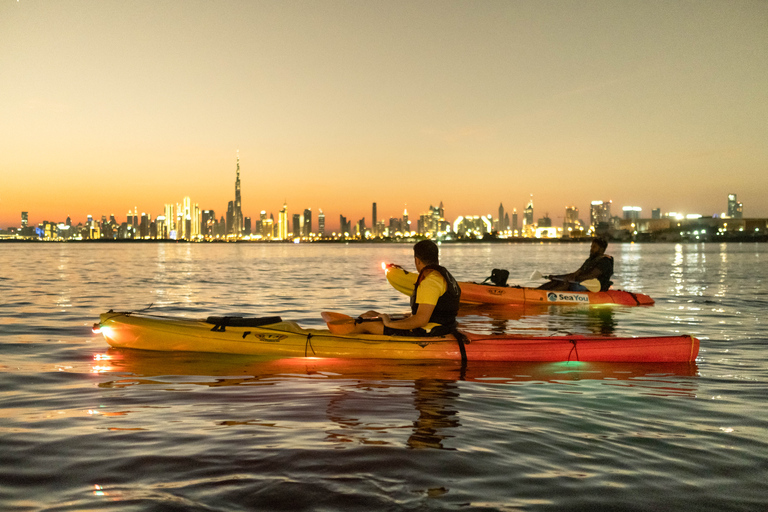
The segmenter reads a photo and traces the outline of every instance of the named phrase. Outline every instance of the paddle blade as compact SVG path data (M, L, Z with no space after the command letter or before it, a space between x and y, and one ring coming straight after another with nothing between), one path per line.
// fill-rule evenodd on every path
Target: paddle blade
M326 323L331 333L336 334L349 334L355 329L355 320L353 317L339 313L331 312L322 312L321 316Z
M585 287L588 291L593 292L599 292L601 289L601 282L597 279L590 279L578 283Z
M544 278L544 276L537 270L535 270L532 274L530 278L530 280L535 280Z

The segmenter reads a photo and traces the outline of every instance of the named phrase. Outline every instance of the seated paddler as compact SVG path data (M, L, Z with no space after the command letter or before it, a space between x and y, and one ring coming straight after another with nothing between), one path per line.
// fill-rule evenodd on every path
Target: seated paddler
M551 280L538 287L540 289L560 291L586 291L588 289L579 283L587 280L596 279L600 282L600 291L607 291L613 283L609 280L613 273L614 265L613 257L605 253L608 244L606 240L601 238L596 238L592 240L589 256L577 271L568 274L544 276Z
M418 276L410 301L411 305L411 313L404 318L393 320L389 315L371 311L360 316L364 319L378 319L378 321L369 321L356 324L354 332L402 336L440 336L452 333L456 328L456 318L459 307L461 290L457 282L447 269L439 265L439 248L432 240L423 240L414 245L414 260Z

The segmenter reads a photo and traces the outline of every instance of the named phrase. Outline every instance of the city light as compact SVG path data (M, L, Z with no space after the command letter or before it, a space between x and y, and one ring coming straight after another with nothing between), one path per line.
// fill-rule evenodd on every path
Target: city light
M687 239L706 240L712 235L724 238L739 236L765 237L768 233L768 219L744 219L743 204L737 201L735 194L728 194L728 213L707 216L697 213L663 212L658 208L653 208L650 218L644 217L640 206L622 206L623 218L611 214L612 200L591 200L588 222L582 221L576 206L565 206L561 224L555 225L548 213L536 221L534 215L534 203L531 197L520 220L515 207L510 215L500 204L497 218L492 215L458 215L453 222L448 221L443 203L436 207L432 205L413 222L405 208L401 217L390 217L388 221L377 217L377 204L373 203L374 226L369 226L365 217L354 223L343 215L339 217L341 231L325 232L325 215L322 208L314 221L312 209L304 208L302 213L290 213L286 200L277 215L261 209L257 218L243 215L240 185L240 165L238 157L236 168L235 197L229 204L226 215L217 215L214 210L204 210L188 196L177 203L166 203L161 214L154 218L146 212L138 213L138 208L129 209L123 223L114 214L98 219L89 214L86 221L74 224L69 217L63 222L43 222L36 226L28 224L29 212L21 212L21 227L0 230L0 240L78 241L107 240L133 241L244 242L252 243L277 242L301 243L384 240L409 242L421 237L438 241L540 239L545 240L586 238L600 236L616 241L650 241L655 240L678 241Z

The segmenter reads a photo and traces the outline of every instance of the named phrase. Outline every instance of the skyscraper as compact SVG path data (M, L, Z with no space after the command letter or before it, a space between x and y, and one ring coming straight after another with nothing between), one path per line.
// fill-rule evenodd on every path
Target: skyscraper
M532 195L524 211L523 226L524 230L527 227L532 227L533 223L534 223L533 218L534 213L533 210L533 200Z
M300 214L293 214L292 223L292 231L293 237L297 239L301 237L301 218Z
M743 218L743 207L742 203L738 202L736 194L728 194L728 208L727 213L728 217L733 218Z
M590 218L590 224L593 230L597 229L598 224L602 223L609 224L611 217L611 201L591 201Z
M378 234L376 230L377 230L377 219L378 221L377 212L377 203L373 201L372 208L372 226L373 236L377 236Z
M563 225L563 236L569 236L578 227L579 221L579 211L577 207L573 206L567 206L565 210L565 215Z
M305 209L303 215L303 226L302 231L303 231L302 235L308 237L312 234L312 214L311 209Z
M243 233L243 220L241 200L241 187L240 176L239 153L238 149L237 156L236 181L235 186L235 197L233 213L233 228L232 233L236 238L240 238Z
M325 226L325 217L324 213L322 209L319 209L318 220L318 233L321 238L325 237L324 236Z
M517 235L519 235L518 214L516 208L513 208L513 211L511 223L511 228L513 232Z
M287 201L283 206L279 213L278 222L278 239L282 240L286 240L288 237L288 220Z

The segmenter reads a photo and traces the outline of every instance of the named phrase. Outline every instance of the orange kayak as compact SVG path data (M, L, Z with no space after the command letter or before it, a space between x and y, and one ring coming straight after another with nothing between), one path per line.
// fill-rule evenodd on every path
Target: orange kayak
M468 282L458 282L461 289L461 302L468 304L532 304L555 305L580 305L612 304L626 306L653 305L655 301L648 295L619 290L610 290L603 292L569 292L542 290L535 288L516 286L498 286ZM399 267L391 266L385 269L387 280L395 289L408 296L412 294L418 273L408 272Z

